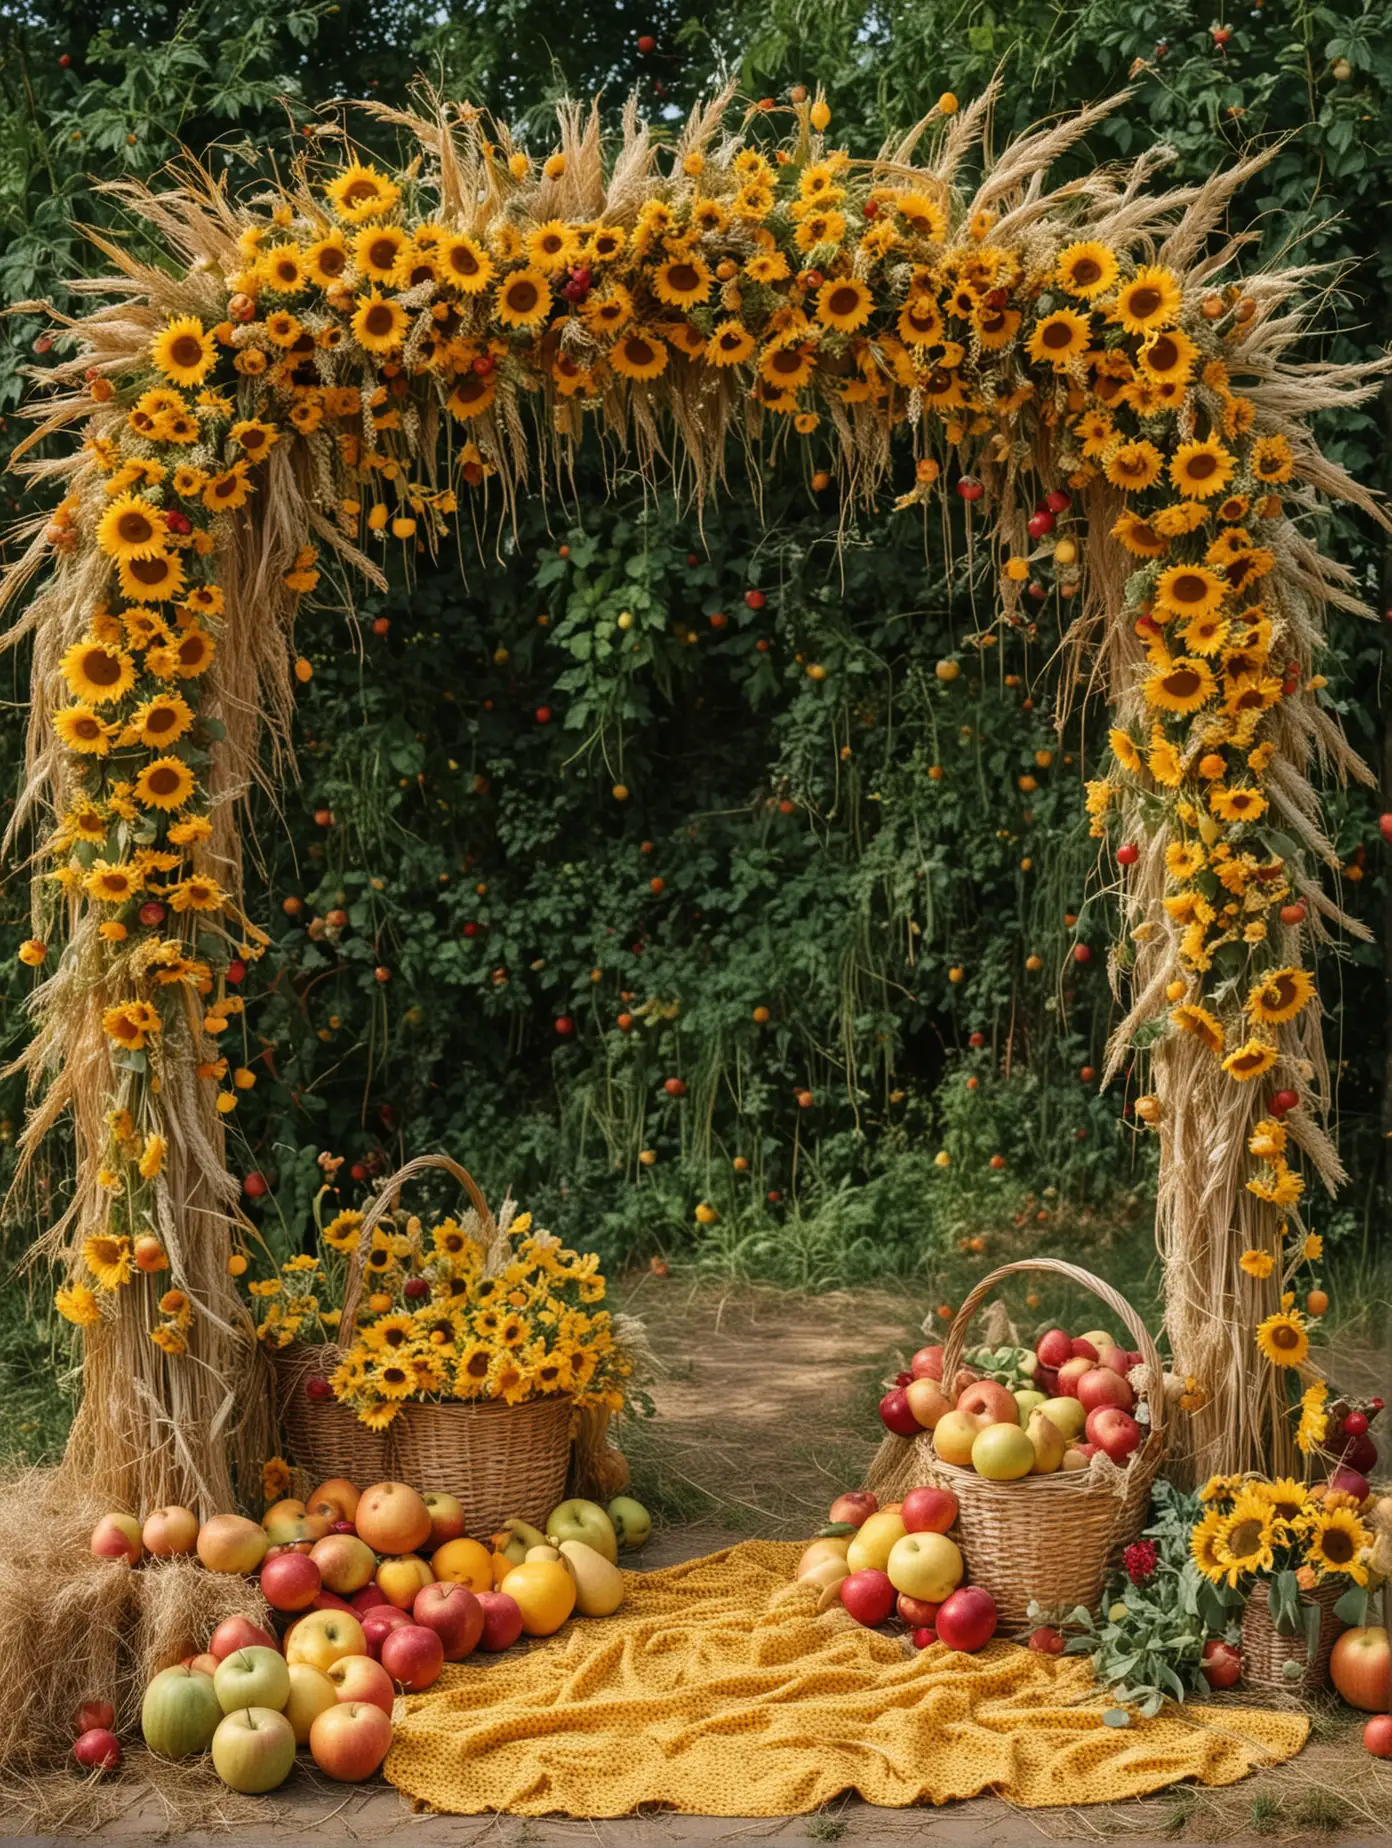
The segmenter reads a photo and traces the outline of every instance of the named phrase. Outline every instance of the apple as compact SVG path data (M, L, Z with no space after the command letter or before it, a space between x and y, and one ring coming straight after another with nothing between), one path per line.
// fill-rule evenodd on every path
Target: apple
M72 1724L75 1737L92 1730L114 1730L116 1717L114 1705L108 1701L92 1700L81 1704L74 1715Z
M1377 1448L1369 1435L1365 1432L1349 1436L1338 1443L1338 1458L1343 1466L1363 1476L1369 1475L1376 1466L1378 1455Z
M614 1526L604 1508L583 1498L573 1498L558 1505L550 1514L545 1530L547 1540L556 1547L563 1540L574 1540L590 1546L612 1565L617 1565L618 1543Z
M932 1532L945 1534L957 1521L959 1508L956 1496L950 1491L930 1486L921 1486L911 1490L905 1495L901 1511L901 1518L907 1533Z
M1064 1637L1058 1629L1048 1626L1039 1626L1030 1635L1026 1644L1029 1649L1038 1653L1058 1655L1064 1653L1065 1643Z
M878 1411L882 1422L891 1433L904 1437L916 1436L921 1427L912 1409L904 1387L894 1386L879 1401Z
M271 1550L293 1550L308 1553L314 1544L329 1532L329 1520L321 1516L283 1514L262 1523Z
M1097 1446L1116 1464L1123 1464L1142 1442L1142 1433L1140 1427L1130 1414L1117 1406L1101 1406L1088 1414L1085 1430L1088 1441Z
M577 1599L576 1581L561 1560L528 1559L522 1566L513 1568L503 1582L503 1588L520 1608L525 1633L534 1636L552 1635L571 1615Z
M1392 1653L1387 1630L1381 1626L1359 1626L1344 1631L1335 1642L1330 1662L1330 1675L1336 1690L1348 1705L1370 1712L1385 1713L1392 1707Z
M227 1786L243 1794L262 1794L280 1786L288 1776L294 1762L296 1743L293 1728L282 1712L270 1708L248 1707L225 1715L213 1736L211 1747L214 1768Z
M953 1403L937 1380L929 1378L913 1379L903 1391L904 1398L919 1428L933 1430L943 1417L953 1410Z
M320 1572L323 1586L342 1597L364 1588L371 1580L376 1569L376 1557L364 1541L353 1535L331 1533L315 1543L309 1556Z
M1216 1691L1229 1688L1236 1684L1242 1673L1242 1658L1239 1651L1222 1639L1214 1638L1204 1643L1201 1659L1201 1673L1209 1688Z
M308 1608L313 1611L328 1610L339 1610L353 1613L354 1607L348 1600L333 1592L321 1589Z
M328 1672L326 1677L338 1702L365 1702L376 1706L390 1718L396 1693L391 1678L378 1659L364 1655L341 1658Z
M878 1501L874 1493L867 1491L853 1491L841 1494L831 1505L828 1518L831 1523L848 1525L859 1528L869 1516L878 1510Z
M375 1576L370 1582L346 1600L350 1610L360 1618L386 1605L387 1601L376 1583ZM377 1561L374 1554L374 1576Z
M1012 1395L1015 1399L1018 1410L1018 1419L1022 1426L1027 1426L1029 1418L1033 1412L1044 1405L1048 1395L1036 1389L1016 1389Z
M256 1522L234 1515L215 1515L202 1526L197 1536L196 1547L199 1558L207 1570L220 1573L250 1575L261 1565L270 1542L264 1529Z
M1061 1467L1066 1472L1071 1472L1088 1469L1093 1455L1097 1454L1098 1446L1088 1443L1070 1443L1065 1452Z
M132 1516L121 1513L112 1513L102 1517L93 1530L89 1544L92 1557L122 1559L133 1566L139 1563L143 1552L142 1531L140 1523Z
M981 1587L965 1587L954 1591L944 1601L938 1615L936 1626L939 1639L950 1649L966 1653L978 1651L995 1634L998 1616L994 1599Z
M901 1514L882 1508L868 1518L850 1540L846 1556L848 1567L853 1574L866 1569L885 1570L892 1547L907 1531Z
M214 1676L219 1665L219 1659L208 1651L181 1658L180 1666L202 1673L210 1677Z
M940 1419L933 1433L933 1444L936 1453L944 1463L961 1467L970 1467L973 1444L983 1425L975 1418L958 1409Z
M1035 1353L1040 1364L1048 1368L1057 1369L1073 1355L1072 1339L1062 1328L1053 1328L1040 1337L1036 1344Z
M154 1510L145 1520L141 1533L144 1548L151 1556L165 1558L191 1554L195 1548L199 1526L197 1516L183 1506L171 1505Z
M1066 1441L1075 1439L1082 1434L1086 1421L1087 1411L1076 1397L1064 1395L1048 1399L1037 1409L1059 1429Z
M1014 1481L1031 1474L1037 1460L1035 1446L1026 1432L1020 1429L1017 1422L991 1424L978 1434L972 1446L971 1461L978 1474L991 1481Z
M85 1769L100 1772L113 1771L119 1767L121 1760L121 1747L114 1731L108 1728L93 1728L85 1731L76 1739L73 1748L73 1756L77 1763Z
M306 1504L298 1498L288 1497L279 1499L267 1507L263 1514L262 1525L269 1530L269 1525L284 1518L297 1519L304 1517L307 1512Z
M381 1643L392 1630L408 1625L412 1620L408 1613L390 1605L381 1605L367 1612L360 1620L365 1642L365 1649L370 1659L379 1660Z
M488 1549L475 1539L460 1538L447 1543L434 1554L431 1564L436 1580L462 1583L476 1593L493 1588L492 1566Z
M430 1687L438 1678L444 1663L444 1645L437 1632L422 1625L411 1624L391 1631L383 1640L381 1648L381 1665L391 1680L407 1692L418 1692Z
M1026 1433L1035 1453L1035 1459L1031 1470L1031 1474L1047 1474L1061 1469L1067 1445L1066 1439L1056 1424L1042 1411L1036 1410L1030 1417Z
M522 1612L516 1601L505 1591L494 1589L475 1593L484 1612L484 1626L478 1646L489 1653L501 1652L515 1644L523 1631Z
M1096 1345L1086 1337L1075 1337L1070 1342L1070 1359L1085 1358L1093 1365L1097 1364L1098 1350Z
M1340 1464L1332 1473L1328 1485L1331 1490L1349 1494L1361 1503L1367 1498L1370 1492L1370 1484L1365 1476L1344 1464Z
M338 1519L354 1522L360 1496L356 1487L347 1478L330 1478L315 1489L308 1499L306 1506L307 1512L323 1515L331 1520Z
M369 1487L360 1498L353 1517L359 1537L377 1553L387 1555L408 1555L427 1542L432 1530L431 1514L422 1497L404 1483L385 1481Z
M261 1568L260 1583L262 1592L273 1609L283 1612L297 1612L309 1609L322 1589L320 1568L310 1556L292 1551L269 1557Z
M839 1592L842 1605L855 1620L868 1627L879 1625L888 1619L895 1606L896 1591L888 1575L882 1570L867 1568L850 1574L840 1582Z
M919 1349L913 1356L910 1365L912 1379L927 1379L941 1381L942 1377L945 1350L941 1344L931 1344Z
M1084 1375L1095 1369L1095 1359L1088 1356L1076 1356L1063 1364L1057 1371L1058 1390L1061 1395L1077 1397L1077 1385Z
M795 1581L808 1576L817 1568L828 1561L835 1561L845 1566L851 1537L837 1536L819 1538L808 1545L801 1556L794 1574Z
M409 1611L418 1591L434 1581L434 1574L429 1564L417 1555L410 1554L400 1557L382 1560L377 1567L376 1583L384 1601Z
M384 1761L392 1741L392 1719L373 1703L354 1701L339 1704L318 1716L311 1728L309 1740L311 1754L317 1767L335 1781L361 1781L373 1775Z
M484 1620L482 1609L475 1594L465 1586L452 1583L432 1583L419 1590L412 1607L413 1622L435 1630L441 1636L446 1661L461 1661L474 1650L482 1633Z
M1119 1346L1108 1331L1096 1329L1084 1331L1081 1336L1073 1338L1073 1355L1086 1353L1090 1350L1095 1359L1105 1349Z
M896 1543L889 1556L887 1573L896 1591L927 1602L940 1604L960 1585L965 1572L963 1557L955 1542L945 1535L925 1532L906 1535Z
M242 1707L265 1707L280 1711L288 1700L291 1686L287 1662L279 1651L262 1647L250 1647L233 1652L220 1663L214 1677L214 1687L224 1714Z
M354 1615L335 1610L308 1613L299 1619L285 1639L286 1658L289 1663L302 1662L327 1672L337 1660L346 1655L364 1654L366 1649L362 1626Z
M912 1597L901 1592L896 1599L896 1614L900 1620L914 1629L933 1626L939 1606L937 1602Z
M465 1534L467 1523L464 1507L454 1496L438 1491L427 1491L421 1497L431 1517L431 1529L429 1537L423 1544L432 1550Z
M1099 1368L1110 1370L1124 1377L1136 1363L1132 1361L1129 1351L1114 1347L1104 1347L1099 1350L1098 1361Z
M1392 1758L1392 1714L1383 1713L1369 1719L1365 1725L1362 1736L1363 1745L1371 1755L1381 1758Z
M141 1731L147 1747L158 1756L175 1759L206 1752L223 1714L212 1677L180 1666L168 1668L155 1675L144 1692L141 1711Z
M306 1664L298 1663L289 1667L290 1691L283 1710L292 1728L297 1746L307 1745L313 1720L319 1713L336 1704L338 1697L334 1682L322 1671Z
M1002 1423L1019 1424L1019 1407L1012 1393L996 1381L982 1380L970 1386L957 1398L956 1410L977 1419L981 1423L997 1424Z
M1135 1403L1135 1394L1128 1381L1115 1371L1101 1366L1084 1373L1077 1383L1076 1396L1088 1412L1110 1405L1129 1412Z
M911 1638L914 1647L920 1650L931 1646L938 1641L936 1630L930 1625L913 1630Z
M234 1615L223 1620L213 1632L209 1640L208 1652L220 1662L236 1650L252 1647L277 1648L276 1639L270 1631L241 1615Z
M612 1499L605 1510L614 1529L620 1551L638 1550L651 1537L652 1519L650 1512L632 1496L621 1495Z

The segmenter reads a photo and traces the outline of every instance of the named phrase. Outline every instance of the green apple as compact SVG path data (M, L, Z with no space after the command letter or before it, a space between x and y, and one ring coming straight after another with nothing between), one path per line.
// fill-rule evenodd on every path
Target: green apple
M252 1707L282 1711L290 1696L291 1682L286 1658L278 1651L264 1646L252 1646L235 1651L220 1663L213 1678L217 1699L225 1714Z
M634 1550L642 1547L650 1537L652 1529L651 1515L641 1503L629 1496L617 1496L608 1504L607 1513L616 1535L621 1550Z
M1013 1394L1020 1411L1020 1422L1022 1426L1027 1426L1030 1414L1046 1403L1047 1395L1039 1391L1031 1389L1016 1389Z
M612 1565L617 1563L618 1547L615 1529L604 1509L596 1503L582 1498L571 1498L553 1510L547 1521L546 1538L555 1546L568 1539L590 1546Z

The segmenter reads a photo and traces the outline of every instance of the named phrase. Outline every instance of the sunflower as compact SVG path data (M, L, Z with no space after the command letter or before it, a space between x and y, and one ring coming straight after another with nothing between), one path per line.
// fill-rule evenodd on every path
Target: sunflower
M231 467L208 478L202 494L202 503L210 512L233 511L244 505L251 492L248 463L244 460L237 460Z
M360 297L351 321L352 331L360 346L369 353L387 353L400 345L409 324L408 313L396 302L388 299L374 289L368 295Z
M495 273L494 262L473 238L458 233L443 239L435 253L436 270L441 279L465 294L477 294L487 288Z
M71 1324L80 1327L92 1326L100 1320L100 1310L97 1298L91 1289L85 1284L75 1283L60 1288L55 1292L54 1305L60 1315Z
M494 1356L494 1349L486 1342L475 1340L462 1347L454 1372L453 1389L455 1396L464 1399L473 1399L487 1393L489 1373Z
M1246 1004L1247 1011L1254 1019L1270 1024L1279 1024L1294 1018L1315 996L1315 984L1308 972L1296 967L1284 967L1268 973L1261 983L1250 991Z
M1166 384L1181 385L1189 379L1200 350L1195 342L1179 329L1160 332L1142 346L1139 358L1143 373L1148 380Z
M220 587L210 584L202 584L192 587L185 599L181 609L200 615L218 616L223 613L225 608L225 597Z
M1163 463L1161 452L1148 440L1136 439L1107 450L1104 462L1104 471L1110 484L1127 491L1140 491L1150 486L1159 476Z
M1268 1482L1254 1483L1252 1492L1268 1504L1277 1520L1293 1527L1309 1506L1310 1494L1308 1487L1291 1478L1281 1477Z
M665 371L668 361L668 349L661 341L639 329L635 329L621 336L611 351L610 358L614 371L623 377L635 380L647 380L655 378Z
M60 663L62 672L74 697L94 707L121 698L134 684L135 668L130 656L122 650L90 641L76 643L65 652Z
M525 1322L516 1314L511 1314L501 1318L496 1337L497 1342L502 1348L515 1349L525 1341L528 1330Z
M471 371L459 377L446 401L446 408L452 416L461 421L466 421L484 414L490 409L496 398L496 387L491 377L481 377Z
M1264 813L1268 805L1266 799L1259 790L1249 787L1215 788L1209 791L1209 807L1213 815L1221 820L1236 823L1254 820Z
M1179 492L1205 500L1224 492L1236 466L1236 459L1222 443L1212 438L1181 443L1170 463L1169 472L1172 483Z
M387 283L393 281L404 251L408 246L408 238L403 230L393 225L369 225L358 233L353 243L354 262L359 272L376 282Z
M400 1402L378 1399L370 1399L359 1408L357 1414L358 1420L369 1430L375 1433L383 1432L399 1414L401 1407Z
M705 357L708 364L721 369L745 362L754 351L756 344L754 335L737 319L729 319L717 324L705 348Z
M539 267L528 267L514 272L495 292L494 317L506 326L523 329L536 328L545 321L552 305L552 293L547 277Z
M145 806L164 811L180 808L188 801L195 787L195 779L192 771L182 758L170 754L153 760L140 771L134 782L134 797Z
M1269 1252L1249 1248L1243 1252L1239 1260L1239 1265L1245 1274L1259 1280L1263 1280L1270 1276L1274 1268L1275 1262L1273 1255Z
M816 316L823 326L836 331L848 333L855 332L869 320L873 305L873 295L864 283L851 277L830 280L822 284L816 298Z
M600 336L613 336L632 319L634 308L632 296L622 284L614 283L604 292L591 295L581 307L581 315L591 332Z
M128 1236L108 1233L98 1233L90 1236L84 1241L82 1253L84 1263L99 1288L108 1292L121 1288L130 1281L134 1263L132 1244Z
M1174 1026L1197 1037L1216 1056L1222 1052L1224 1044L1224 1032L1221 1022L1206 1009L1195 1003L1184 1003L1172 1009L1170 1019Z
M513 1353L500 1353L493 1361L489 1370L487 1385L490 1396L512 1406L529 1397L532 1390L530 1376Z
M705 302L709 296L712 283L712 274L706 263L698 256L682 256L665 262L656 271L652 280L652 291L660 301L669 306L685 308Z
M1310 1455L1322 1446L1327 1435L1328 1419L1326 1408L1328 1389L1326 1381L1317 1380L1302 1393L1300 1418L1295 1436L1296 1445L1303 1455Z
M1275 1064L1278 1056L1276 1048L1266 1041L1253 1037L1222 1060L1222 1069L1237 1082L1249 1082L1270 1070Z
M1224 1564L1218 1553L1218 1538L1224 1526L1226 1518L1220 1509L1211 1506L1193 1528L1190 1537L1190 1555L1201 1574L1212 1583L1220 1583L1224 1575Z
M1143 266L1118 291L1113 311L1114 317L1128 333L1142 335L1170 325L1178 318L1182 302L1181 290L1177 279L1170 270L1157 266Z
M1194 712L1204 705L1215 691L1216 683L1213 673L1204 660L1178 656L1145 681L1143 688L1144 696L1149 704L1162 710L1182 715Z
M1227 588L1221 575L1210 567L1199 565L1173 565L1161 573L1155 585L1155 603L1170 615L1187 618L1208 614L1220 608Z
M171 317L165 329L154 338L151 350L152 363L167 378L180 386L200 385L215 364L216 346L212 335L205 331L200 320L194 316Z
M145 881L138 867L127 863L110 863L103 859L97 858L83 880L83 890L93 899L104 903L125 904L143 888Z
M111 749L115 727L107 725L91 707L81 702L68 707L59 709L52 716L53 727L59 738L71 751L86 755L106 755Z
M413 1316L405 1313L397 1313L382 1317L363 1331L362 1340L369 1350L376 1353L390 1353L409 1348L416 1338L418 1332Z
M947 236L948 216L941 202L919 191L904 191L893 196L893 207L911 233L932 242L941 242Z
M760 377L769 383L787 390L796 390L806 385L813 375L815 370L812 358L803 347L779 345L765 349L758 366Z
M761 250L747 260L744 266L744 273L755 283L766 286L770 286L789 277L790 269L787 258L779 251Z
M363 1221L363 1215L354 1209L346 1209L336 1215L322 1230L320 1235L323 1242L335 1251L343 1253L353 1249L356 1245Z
M1360 1586L1366 1586L1368 1579L1367 1553L1372 1546L1374 1537L1353 1509L1335 1508L1312 1516L1306 1529L1305 1558L1320 1579L1333 1574L1343 1574Z
M227 895L216 881L205 875L193 875L168 889L167 895L171 906L177 913L211 911L222 907L227 901Z
M1117 257L1108 246L1093 240L1071 244L1059 254L1055 272L1058 283L1071 294L1089 300L1106 292L1115 282L1118 272Z
M296 243L283 243L261 254L257 266L260 277L269 290L279 293L292 295L303 291L307 280L303 254ZM278 317L267 317L267 331L276 344L291 344L277 339L270 329L270 321ZM293 316L283 318L294 320Z
M348 267L348 252L342 232L336 230L311 245L303 254L304 272L309 279L324 289L335 287L342 279Z
M126 494L113 501L105 510L96 528L96 542L103 553L119 562L155 558L162 553L168 539L168 530L164 514L152 503L139 496Z
M943 325L937 302L932 296L915 294L908 299L900 310L896 322L897 330L901 339L910 346L924 346L938 343L943 337Z
M1155 558L1163 556L1168 548L1168 541L1158 533L1151 522L1128 510L1119 515L1111 530L1111 536L1117 538L1132 556L1143 558Z
M1173 842L1166 848L1165 861L1167 870L1173 879L1182 883L1193 880L1206 864L1206 855L1203 846L1197 842Z
M1213 656L1221 651L1228 634L1228 621L1220 614L1215 612L1194 617L1182 630L1182 640L1187 653L1205 656Z
M1028 357L1038 362L1049 362L1059 371L1065 370L1089 347L1091 320L1089 313L1065 308L1051 313L1036 323L1027 345Z
M257 460L266 455L279 439L279 432L275 426L259 418L241 419L232 426L228 434L230 439L239 445L249 458Z
M133 602L154 602L177 598L185 589L185 576L182 562L176 557L160 554L150 557L122 560L118 565L118 580L122 593Z
M576 262L580 254L580 238L575 228L558 219L546 222L528 233L524 241L526 260L538 270L554 275Z
M410 1396L416 1389L412 1371L408 1357L393 1357L380 1363L373 1368L370 1376L371 1386L384 1400L400 1402Z
M356 224L381 216L392 209L401 195L399 187L370 164L354 161L325 186L325 193L338 217L345 222Z
M211 635L198 626L191 626L167 647L172 673L179 678L186 679L200 677L208 668L214 655L216 645Z
M1222 1565L1229 1588L1235 1587L1242 1574L1272 1569L1274 1564L1274 1545L1276 1538L1272 1509L1248 1488L1238 1494L1231 1513L1223 1519L1212 1546Z
M171 479L171 486L175 495L185 499L195 499L199 497L207 481L206 473L201 469L188 465L182 465L175 470Z

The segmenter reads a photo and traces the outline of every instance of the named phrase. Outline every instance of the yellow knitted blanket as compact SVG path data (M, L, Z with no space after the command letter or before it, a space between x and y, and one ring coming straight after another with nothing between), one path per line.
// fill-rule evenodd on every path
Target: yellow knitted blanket
M611 1619L580 1619L524 1654L471 1658L446 1670L434 1689L401 1702L385 1776L403 1792L444 1812L615 1817L649 1804L715 1816L770 1817L808 1812L847 1791L886 1808L938 1802L994 1791L1020 1806L1099 1803L1134 1797L1189 1778L1217 1786L1293 1756L1305 1742L1309 1723L1297 1714L1226 1707L1176 1707L1124 1729L1109 1728L1085 1658L1050 1658L999 1640L972 1657L939 1646L907 1655L901 1640L862 1628L838 1607L816 1616L816 1592L790 1583L799 1546L755 1541L670 1568L626 1575L626 1602Z

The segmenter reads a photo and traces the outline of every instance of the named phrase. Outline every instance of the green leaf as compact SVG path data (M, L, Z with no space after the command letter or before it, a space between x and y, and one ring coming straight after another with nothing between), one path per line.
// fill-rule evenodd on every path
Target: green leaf
M1102 1718L1104 1725L1114 1729L1124 1729L1130 1726L1131 1718L1126 1709L1118 1707L1112 1707L1103 1712Z

